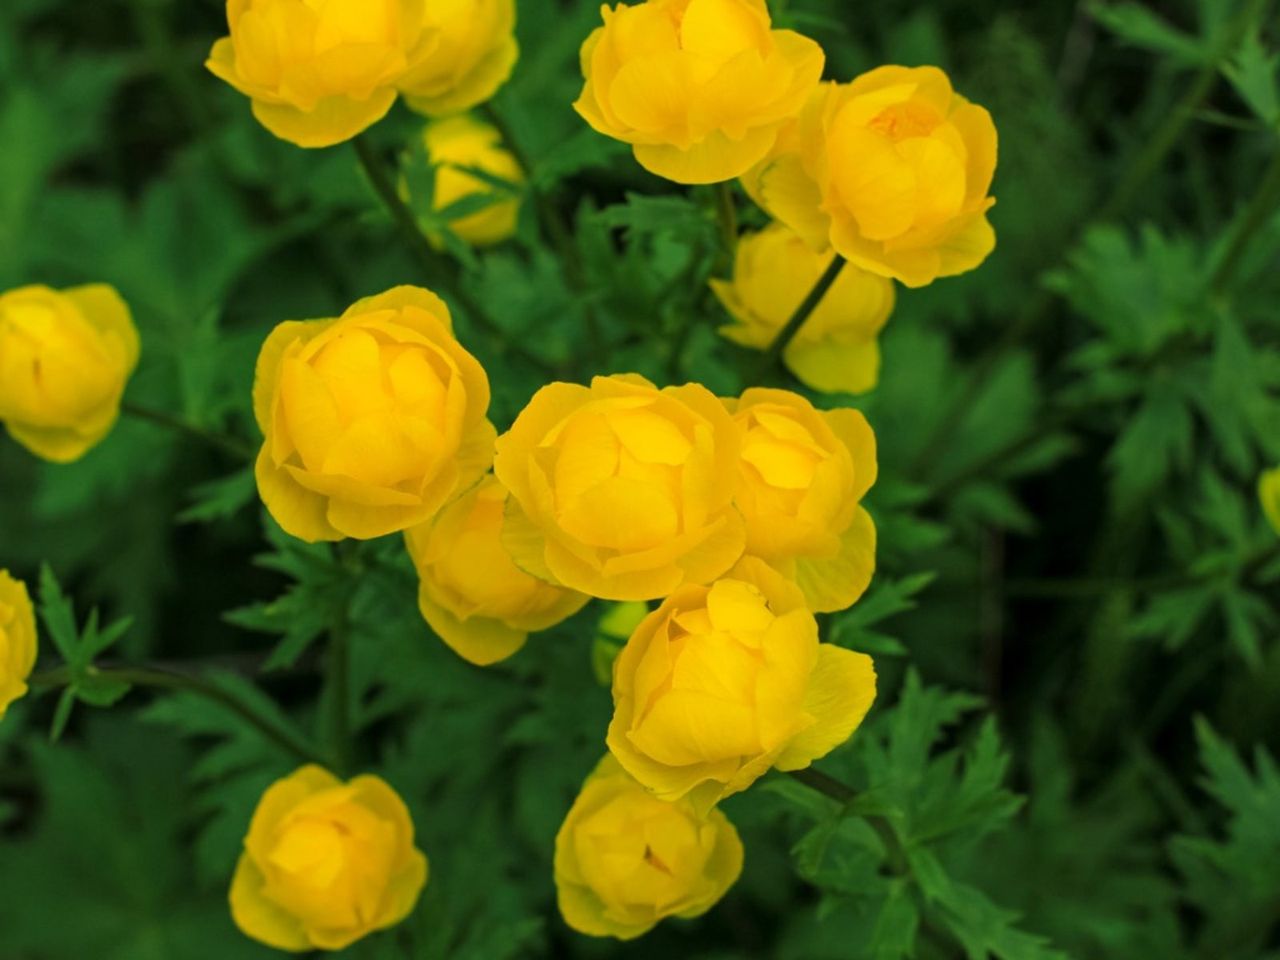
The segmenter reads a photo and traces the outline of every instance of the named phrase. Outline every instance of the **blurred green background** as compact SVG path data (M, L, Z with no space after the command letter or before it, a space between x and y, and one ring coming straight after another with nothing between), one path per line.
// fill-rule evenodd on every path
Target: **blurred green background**
M100 447L72 467L44 465L0 437L0 563L33 585L46 562L79 605L134 624L108 658L210 672L306 729L325 726L319 637L336 592L352 605L361 766L384 775L410 802L433 878L411 921L348 952L363 958L917 958L1255 960L1280 957L1280 648L1280 552L1253 493L1258 472L1280 460L1279 23L1272 2L1217 0L1109 4L938 0L917 4L775 0L775 19L815 37L828 51L828 77L844 80L881 63L940 64L963 94L991 109L1001 134L995 255L975 273L902 294L885 336L881 387L855 400L877 430L883 474L870 499L880 535L878 580L861 604L824 622L828 639L876 655L881 695L864 731L819 767L853 784L864 798L848 811L781 779L726 803L748 847L744 878L712 913L623 946L573 935L555 914L550 839L600 752L610 704L590 661L599 603L489 672L468 667L428 634L397 538L365 545L354 558L288 541L261 514L249 474L232 454L128 414ZM600 16L589 0L519 0L522 59L494 105L532 165L537 192L569 222L584 275L571 287L527 204L518 239L493 251L440 261L447 276L429 277L399 243L348 146L307 152L275 140L253 122L245 100L201 69L226 16L213 0L4 0L0 5L0 287L111 282L133 307L144 349L128 402L256 443L249 401L254 358L265 333L280 320L335 315L356 299L404 282L460 288L487 308L496 330L460 312L458 335L489 369L499 430L545 381L635 370L663 383L697 380L726 395L743 389L752 358L714 333L724 317L704 281L723 266L710 193L657 181L576 117L577 49ZM260 791L293 764L251 729L193 696L134 693L109 711L78 707L60 743L48 742L54 696L28 697L0 724L0 960L167 960L269 956L234 930L224 900L239 842ZM390 156L415 135L420 122L400 106L372 135ZM908 855L887 855L863 816L890 822ZM585 312L599 319L604 349L583 355ZM742 200L747 226L765 222Z

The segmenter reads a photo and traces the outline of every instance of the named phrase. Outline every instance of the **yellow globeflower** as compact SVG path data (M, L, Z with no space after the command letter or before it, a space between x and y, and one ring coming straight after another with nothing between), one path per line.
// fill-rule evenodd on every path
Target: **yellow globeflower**
M429 521L452 495L478 481L492 462L495 431L486 418L490 390L484 370L452 335L448 308L435 294L417 287L400 287L356 303L338 319L283 322L269 335L259 355L254 390L255 415L266 438L255 467L260 496L277 522L290 534L308 541L373 538Z
M694 918L708 912L737 880L743 866L743 848L735 828L718 809L702 815L688 801L668 802L655 798L625 772L611 756L604 757L589 777L556 836L554 874L560 912L568 925L582 934L628 940L641 936L666 917Z
M800 586L812 611L831 612L845 609L857 600L868 586L875 568L876 533L872 519L859 502L877 479L875 436L862 414L849 408L820 412L799 395L783 390L750 389L736 402L730 401L742 434L741 474L736 502L747 524L747 554L761 558Z
M433 209L439 211L461 200L474 196L487 196L495 193L495 187L467 172L465 168L474 168L514 184L524 183L524 173L513 155L503 147L500 133L494 128L465 114L427 124L423 136L427 157L435 167ZM488 246L510 238L516 230L521 198L513 194L492 204L477 212L450 222L450 229L461 239L474 246ZM432 240L439 246L438 238Z
M688 586L677 591L638 627L615 662L613 689L615 712L607 734L607 746L624 768L662 800L687 797L703 811L728 795L745 789L771 768L802 769L850 738L874 701L876 677L870 657L819 641L818 627L799 590L758 559L747 558L727 576L708 587Z
M414 827L403 801L381 778L365 775L344 784L319 766L310 765L275 783L263 794L251 823L229 894L233 920L244 934L273 948L295 952L341 950L370 933L393 926L409 916L428 877L427 859L414 845Z
M817 43L789 30L773 30L765 0L648 0L640 5L603 6L604 25L592 33L580 51L585 85L575 108L598 132L633 145L636 160L652 173L680 183L709 183L733 179L748 170L771 150L782 126L798 112L821 77L825 57Z
M892 281L847 264L823 299L786 348L783 359L790 370L805 384L818 391L860 393L873 389L878 381L880 353L877 337L893 310L895 297ZM759 232L745 235L739 240L732 281L712 279L711 288L737 322L719 330L725 337L746 347L768 349L835 257L834 252L816 253L798 234L782 224L774 223Z
M1272 527L1280 535L1280 466L1264 472L1259 479L1259 495L1265 513Z
M433 523L412 528L406 532L406 542L420 579L419 608L430 627L456 652L471 663L486 666L507 658L523 646L529 633L548 629L577 612L590 599L584 595L536 579L515 566L501 542L507 491L490 475L444 509Z
M514 33L516 17L515 0L431 0L426 5L426 26L437 35L437 43L398 83L411 108L431 116L440 116L461 112L488 100L509 77L518 57L518 48Z
M538 391L507 433L498 440L494 471L511 493L504 539L518 565L538 577L604 599L639 600L663 597L685 583L706 583L728 570L742 554L745 536L742 519L732 504L739 451L739 434L722 403L697 384L661 389L636 374L594 378L590 387L556 382Z
M274 135L303 147L325 147L350 139L384 117L397 97L396 85L439 41L434 31L424 29L424 0L227 0L229 35L216 42L205 65L211 72L251 99L255 118Z
M116 422L125 386L139 359L139 339L128 308L113 287L96 283L59 292L43 286L24 287L0 294L0 420L14 439L39 457L58 463L73 462L102 440Z
M34 613L25 584L11 576L7 570L0 570L0 719L3 719L9 705L26 694L28 688L26 682L34 667L37 653L37 634Z
M802 234L818 250L832 245L839 254L866 270L916 287L975 268L994 250L995 236L986 214L995 201L989 194L997 157L997 131L988 112L954 92L946 75L935 67L884 66L843 85L826 84L811 98L797 120L781 137L773 154L744 178L744 185L767 211Z

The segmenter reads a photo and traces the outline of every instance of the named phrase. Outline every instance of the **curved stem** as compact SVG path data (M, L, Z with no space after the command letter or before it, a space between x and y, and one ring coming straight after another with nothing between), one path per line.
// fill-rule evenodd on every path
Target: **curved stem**
M780 364L786 348L820 304L839 276L847 262L837 254L828 267L814 285L766 351L760 365L761 376Z
M192 438L241 459L252 460L256 454L254 448L246 442L234 437L204 428L174 415L130 402L122 402L120 410L126 415L155 424Z
M1280 149L1278 149L1262 179L1259 187L1244 214L1226 252L1213 275L1210 287L1214 293L1220 294L1228 288L1253 237L1269 220L1280 204Z
M217 704L251 725L265 738L303 762L328 766L328 760L298 735L258 712L255 708L232 693L202 677L151 668L122 667L118 668L93 668L99 676L136 686L159 690L192 692ZM55 689L65 687L74 682L70 668L61 667L32 675L28 682L32 688Z

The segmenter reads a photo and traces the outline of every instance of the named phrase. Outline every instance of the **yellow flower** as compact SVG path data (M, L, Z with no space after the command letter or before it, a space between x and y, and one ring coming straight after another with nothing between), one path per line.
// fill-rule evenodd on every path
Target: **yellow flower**
M513 155L503 147L500 133L494 128L465 114L429 123L422 135L428 158L435 167L433 209L437 212L461 200L474 196L488 196L496 192L494 187L462 169L470 166L516 185L524 183L524 173ZM474 213L450 222L450 228L458 237L474 246L492 245L507 239L515 234L520 206L520 196L513 194ZM440 246L439 238L432 238L435 245Z
M413 65L433 49L438 37L423 27L423 0L227 0L229 35L215 42L205 67L250 99L255 118L274 135L303 147L325 147L350 139L381 119L389 111L397 96L396 85Z
M319 766L310 765L275 783L263 794L251 823L229 894L234 922L244 934L272 947L293 952L341 950L362 937L401 922L411 912L427 880L427 858L414 846L414 827L403 801L382 779L365 775L344 784Z
M764 0L652 0L635 6L602 7L604 26L596 29L582 46L581 59L585 85L575 108L596 131L632 145L638 163L655 174L680 183L710 183L737 178L767 155L783 125L799 111L821 77L825 57L817 43L789 30L773 30Z
M494 470L511 495L504 541L519 566L536 576L597 597L618 600L642 600L664 596L685 583L706 583L725 572L742 554L745 536L742 519L732 505L740 441L732 420L713 394L697 384L659 389L639 375L596 377L590 387L558 382L541 389L498 442Z
M124 388L138 361L139 339L128 308L113 287L96 283L59 292L43 286L28 286L0 294L0 418L13 438L36 455L62 464L78 459L105 437L116 421Z
M1280 466L1264 472L1260 477L1258 489L1261 502L1265 513L1272 527L1280 535Z
M747 554L762 558L800 587L814 612L831 612L846 609L866 590L874 571L876 536L873 520L859 502L875 482L877 471L875 436L862 414L849 408L820 412L799 395L783 390L750 389L732 406L742 434L741 475L736 502L747 524Z
M398 83L410 107L430 116L441 116L464 111L489 99L510 76L518 56L518 47L514 34L516 17L515 0L431 0L426 6L426 24L438 37L437 43Z
M449 309L434 293L407 285L358 302L337 319L283 322L269 335L259 355L254 390L255 416L266 438L255 467L260 496L277 522L289 533L306 541L373 538L429 521L452 495L476 482L491 464L495 431L486 418L490 390L484 370L451 334Z
M623 767L661 800L687 798L700 810L708 810L725 796L744 790L769 769L803 769L848 739L864 718L875 697L875 673L870 657L819 641L817 624L798 589L761 561L748 557L727 576L711 585L681 587L639 626L614 664L614 714L608 730L607 746Z
M878 381L880 354L877 337L893 310L895 298L892 282L846 263L837 280L783 353L786 365L805 384L818 391L860 393L873 389ZM835 257L834 252L816 253L801 237L782 224L774 223L759 232L745 235L739 240L732 282L712 279L712 289L737 322L719 330L728 339L748 347L767 350Z
M772 156L744 178L744 185L765 209L803 235L818 250L829 246L861 268L915 287L974 269L994 250L995 236L986 214L995 201L988 194L997 160L997 134L989 112L953 92L948 76L935 67L884 66L843 85L826 84L812 97L793 126L783 133Z
M560 911L568 925L582 934L628 940L641 936L666 917L694 918L707 912L739 878L743 862L743 848L736 830L720 810L700 815L688 801L668 802L655 798L625 772L610 755L605 757L588 777L556 837L554 875Z
M529 633L548 629L577 612L590 599L584 595L552 585L528 575L514 564L501 542L507 491L490 475L444 509L433 522L406 531L406 542L420 578L419 607L429 626L456 652L471 663L486 666L511 656L523 646Z
M0 719L3 719L9 705L26 694L28 688L26 682L34 667L37 653L37 635L34 613L25 584L11 576L7 570L0 570Z

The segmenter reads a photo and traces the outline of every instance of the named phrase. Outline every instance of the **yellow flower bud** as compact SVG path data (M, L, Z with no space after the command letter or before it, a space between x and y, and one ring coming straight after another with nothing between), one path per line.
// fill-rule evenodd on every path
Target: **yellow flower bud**
M769 769L802 769L848 739L864 718L875 697L875 672L869 656L819 642L817 625L799 590L758 559L746 558L729 575L708 587L692 586L679 589L639 626L615 662L613 692L615 712L607 733L608 748L628 772L663 800L687 797L701 810L706 810L726 796L744 790Z
M632 145L637 161L652 173L680 183L712 183L740 176L768 154L784 124L799 111L821 77L825 57L817 43L789 30L773 30L765 0L651 0L634 6L603 7L604 26L596 29L582 46L581 59L585 85L575 108L596 131Z
M743 436L737 504L747 524L747 554L763 559L799 586L814 612L834 612L852 605L868 586L875 568L876 531L872 519L860 502L877 477L875 436L862 414L852 409L818 411L800 395L781 390L748 389L736 403L729 401Z
M426 6L426 27L437 35L437 42L400 81L399 86L411 108L431 116L441 116L461 112L488 100L509 77L518 57L518 48L514 33L516 18L515 0L431 0Z
M516 566L501 543L507 492L491 474L443 510L433 523L412 528L406 532L406 542L420 579L419 607L428 624L456 653L471 662L484 667L509 657L523 646L529 633L548 629L577 612L590 598L534 578Z
M560 912L568 925L582 934L628 940L641 936L666 917L692 918L702 915L718 902L741 874L744 852L737 831L719 809L701 815L689 801L667 802L654 797L624 771L611 756L606 756L589 776L558 833L555 846L554 875Z
M805 384L818 391L860 393L873 389L878 381L880 354L877 337L893 310L895 297L892 281L846 264L830 290L786 348L783 359L789 369ZM775 222L760 232L743 235L738 244L732 281L710 280L713 291L737 322L719 330L725 337L749 348L768 349L836 255L832 252L817 252L788 227Z
M773 154L744 178L744 185L765 209L803 235L818 250L832 245L839 254L866 270L916 287L975 268L993 251L996 239L986 214L995 201L988 195L997 159L997 134L989 112L953 92L948 76L935 67L908 68L889 65L870 72L845 85L826 84L812 97L793 126L783 133Z
M229 35L215 42L205 67L250 99L255 118L274 135L303 147L325 147L348 140L383 118L397 98L396 84L439 41L434 31L423 29L423 0L227 0Z
M513 155L503 147L500 133L494 128L466 115L459 115L427 124L423 136L427 157L435 167L433 209L439 211L461 200L474 196L487 196L495 192L495 187L460 168L475 168L516 185L524 183L524 173ZM521 198L513 194L475 213L452 221L449 228L461 239L477 247L495 244L512 237L516 230ZM439 238L432 237L436 247L441 245Z
M7 570L0 570L0 719L3 719L9 705L26 694L28 688L26 682L34 667L37 654L37 633L33 608L25 585L11 576Z
M504 541L519 566L538 577L600 598L641 601L664 596L686 583L706 583L727 571L742 554L745 536L742 519L732 505L739 439L731 417L709 391L696 384L661 389L636 374L594 378L590 387L556 382L538 391L497 445L494 472L511 493Z
M484 369L453 337L448 308L435 294L417 287L399 287L356 303L338 319L282 322L268 337L258 358L254 392L255 415L266 440L255 465L259 492L270 513L285 531L304 540L367 539L403 530L431 519L451 496L476 482L490 468L495 431L486 418L490 390Z
M272 947L293 952L341 950L370 933L393 926L408 917L428 879L427 858L414 846L414 827L403 801L381 778L365 775L344 783L314 764L302 768L271 786L262 797L252 820L230 891L232 917L243 934Z
M1266 516L1274 530L1280 535L1280 465L1263 473L1260 478L1258 487L1260 499Z
M0 420L14 439L39 457L58 463L73 462L102 440L116 422L125 386L138 361L139 339L128 308L112 287L96 283L59 292L43 286L28 286L0 294Z

